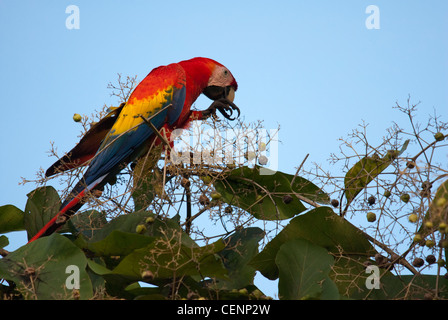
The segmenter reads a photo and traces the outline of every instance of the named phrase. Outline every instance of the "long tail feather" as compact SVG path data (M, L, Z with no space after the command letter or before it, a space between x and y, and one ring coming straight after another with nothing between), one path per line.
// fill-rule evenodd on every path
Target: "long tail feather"
M58 229L73 215L80 209L83 204L81 200L85 197L88 192L92 190L100 184L104 179L108 175L104 175L86 187L85 184L78 183L74 188L65 202L61 206L60 211L40 230L30 239L28 243L36 240L44 236L47 236L53 233Z

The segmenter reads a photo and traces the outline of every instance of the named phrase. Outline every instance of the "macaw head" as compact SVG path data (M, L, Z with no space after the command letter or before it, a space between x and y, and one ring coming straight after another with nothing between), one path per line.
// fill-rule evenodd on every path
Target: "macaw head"
M232 74L226 67L215 61L211 60L212 71L208 81L207 85L202 93L212 100L217 100L222 98L227 99L231 102L233 102L235 97L235 91L237 90L238 86L236 81Z
M228 119L232 120L235 118L231 118L232 113L236 110L239 116L240 112L239 108L233 103L235 96L235 92L238 87L237 83L231 72L223 65L216 61L208 58L199 57L184 61L179 63L185 70L187 74L187 87L190 79L190 85L195 87L196 96L202 93L209 98L214 101L208 110L210 112L219 111Z
M235 92L238 87L237 83L231 72L223 65L216 61L208 58L198 57L192 59L183 61L179 63L184 68L194 81L204 95L213 100L226 99L233 102L235 96Z

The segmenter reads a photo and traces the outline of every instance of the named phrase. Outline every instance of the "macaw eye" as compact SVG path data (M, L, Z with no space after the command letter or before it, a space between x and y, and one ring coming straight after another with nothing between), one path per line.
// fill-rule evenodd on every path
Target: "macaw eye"
M228 70L224 70L224 75L227 76L228 74Z

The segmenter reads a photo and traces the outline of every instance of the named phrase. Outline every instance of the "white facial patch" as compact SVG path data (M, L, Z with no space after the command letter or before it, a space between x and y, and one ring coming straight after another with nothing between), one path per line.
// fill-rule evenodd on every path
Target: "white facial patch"
M213 73L210 78L208 84L208 86L214 86L225 87L231 85L231 84L234 80L232 75L228 69L222 66L217 66L213 72Z

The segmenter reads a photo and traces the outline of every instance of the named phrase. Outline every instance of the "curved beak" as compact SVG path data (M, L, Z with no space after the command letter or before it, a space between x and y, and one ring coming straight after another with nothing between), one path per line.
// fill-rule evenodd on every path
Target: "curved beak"
M215 101L219 99L224 98L232 102L234 102L233 101L235 97L235 90L233 86L219 87L221 86L208 86L203 90L203 94L207 96L210 99Z
M232 118L233 111L237 111L238 115L237 116L238 118L240 114L240 110L233 102L235 95L236 88L232 85L224 87L216 86L209 86L204 89L203 92L207 97L214 101L208 110L213 113L217 110L221 112L224 117L230 120L234 120L236 118Z

